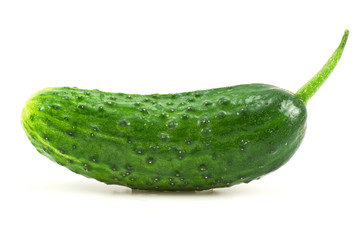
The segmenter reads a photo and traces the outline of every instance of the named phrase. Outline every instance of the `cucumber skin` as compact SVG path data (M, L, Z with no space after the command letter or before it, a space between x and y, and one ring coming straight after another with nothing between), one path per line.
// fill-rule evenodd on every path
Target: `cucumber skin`
M22 125L29 139L39 152L52 160L76 173L105 183L127 186L133 189L178 191L185 190L202 190L232 186L241 183L247 183L277 169L288 161L298 148L305 134L307 113L304 102L291 92L266 84L248 84L222 88L173 94L159 94L145 95L102 92L98 90L88 90L73 88L47 88L33 95L28 101L22 112Z

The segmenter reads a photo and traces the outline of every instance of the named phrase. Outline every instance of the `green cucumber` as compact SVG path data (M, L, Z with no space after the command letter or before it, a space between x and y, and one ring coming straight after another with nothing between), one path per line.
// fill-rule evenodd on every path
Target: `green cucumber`
M22 113L22 125L31 142L41 154L76 173L109 184L123 185L134 189L157 190L202 190L232 186L241 183L247 183L277 169L287 162L298 148L304 136L306 127L306 103L328 77L336 65L341 56L349 34L346 30L340 45L320 71L295 94L277 87L265 84L250 84L184 93L140 95L136 94L113 93L64 87L44 89L33 95L27 102Z

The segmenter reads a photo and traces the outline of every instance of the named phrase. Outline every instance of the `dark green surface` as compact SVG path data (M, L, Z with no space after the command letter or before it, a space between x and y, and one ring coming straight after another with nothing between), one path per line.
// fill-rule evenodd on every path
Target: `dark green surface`
M276 169L288 160L298 147L304 134L306 117L305 105L291 93L269 85L259 84L252 84L195 92L166 95L150 95L146 96L118 94L67 88L52 88L44 90L35 95L27 104L28 111L24 111L23 122L32 142L42 154L78 173L108 183L119 184L141 189L180 190L204 189L227 186L242 182L248 182Z
M162 190L201 190L231 186L236 184L249 182L277 169L289 160L299 146L305 134L306 122L306 108L304 103L313 95L313 87L318 88L318 84L306 84L309 86L296 94L267 84L251 84L185 93L143 95L103 92L96 90L86 90L74 88L47 88L33 95L24 107L22 115L22 124L31 142L41 154L79 174L110 184L118 184L137 189ZM337 51L341 52L334 61L329 61L323 68L335 67L345 45L348 31ZM328 71L325 79L332 72ZM318 81L312 79L308 82Z

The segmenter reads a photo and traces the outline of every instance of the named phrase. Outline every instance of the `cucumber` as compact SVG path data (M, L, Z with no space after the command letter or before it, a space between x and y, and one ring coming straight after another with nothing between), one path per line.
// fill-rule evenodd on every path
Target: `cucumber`
M22 112L21 123L30 141L41 154L76 173L109 184L117 184L135 189L169 191L202 190L232 186L241 183L246 183L259 178L277 169L286 163L300 146L306 130L306 103L328 77L336 65L341 56L349 34L346 30L340 45L320 71L295 94L286 90L267 84L249 84L199 91L170 94L154 94L146 95L102 92L98 90L88 90L65 87L47 88L36 93L27 102Z

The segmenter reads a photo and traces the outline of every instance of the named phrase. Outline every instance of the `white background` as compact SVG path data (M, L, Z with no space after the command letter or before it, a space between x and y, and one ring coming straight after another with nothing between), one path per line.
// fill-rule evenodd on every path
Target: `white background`
M360 239L359 227L360 219L359 95L360 77L360 18L358 1L316 1L312 0L294 1L230 1L168 0L94 1L90 0L34 1L2 0L0 4L0 79L1 83L0 152L0 239L234 239ZM284 167L260 180L226 189L189 193L151 193L135 191L119 186L110 186L75 174L41 156L27 139L20 125L20 113L25 102L32 93L49 86L75 86L81 88L130 93L163 93L189 91L256 82L267 83L295 91L318 71L338 45L345 29L350 29L350 36L343 57L330 78L308 104L308 128L304 141L297 153Z

